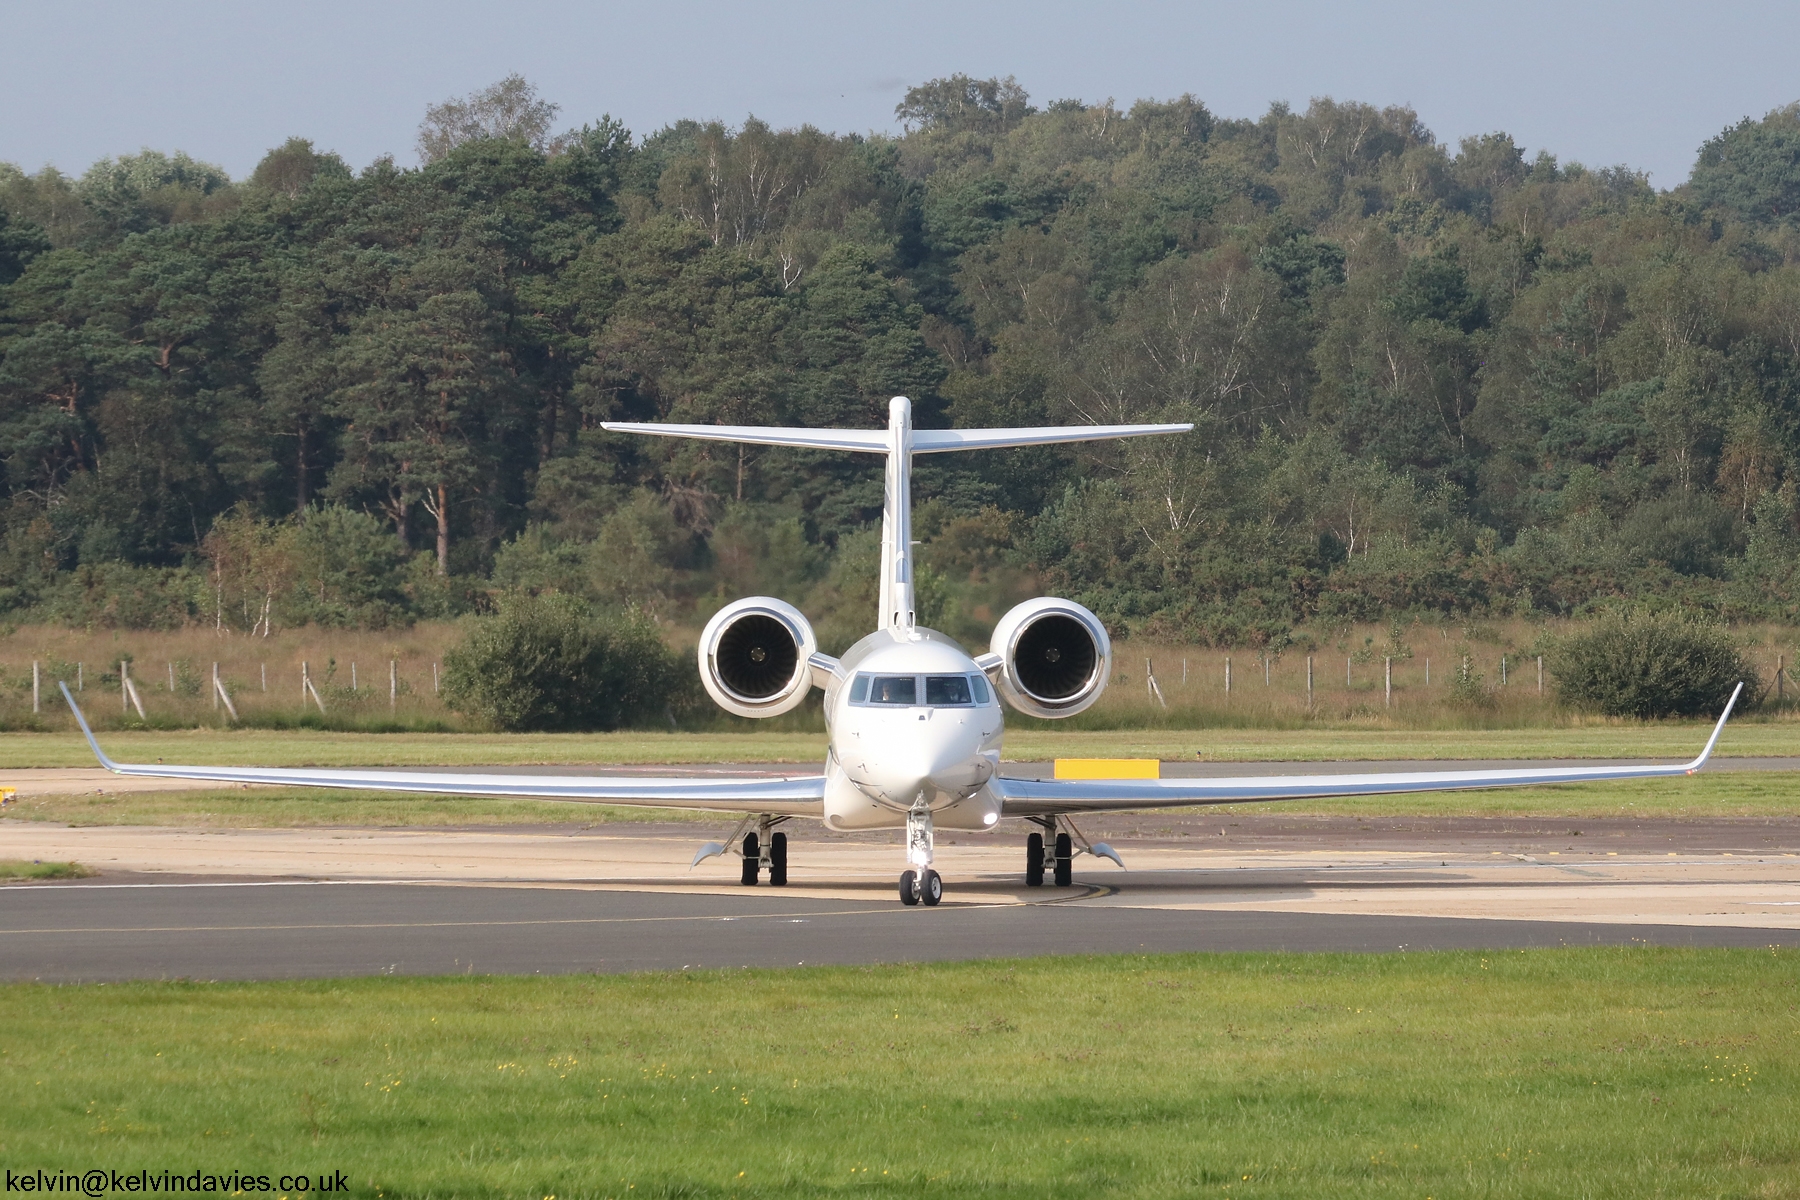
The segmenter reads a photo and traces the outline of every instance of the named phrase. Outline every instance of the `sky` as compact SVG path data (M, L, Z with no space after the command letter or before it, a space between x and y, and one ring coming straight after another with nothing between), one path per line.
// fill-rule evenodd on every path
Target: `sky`
M1277 99L1301 109L1311 96L1413 106L1441 142L1503 129L1528 149L1595 166L1630 165L1666 189L1685 180L1701 142L1737 121L1800 99L1800 3L1516 1L1510 4L1265 0L1260 3L1146 0L1116 6L1066 0L734 3L416 0L162 0L61 0L54 4L0 0L6 42L0 79L0 161L79 173L96 160L145 148L186 152L243 178L269 148L297 135L361 168L385 153L410 166L425 106L521 73L562 108L560 124L577 125L609 113L641 136L682 117L738 122L751 113L781 128L807 123L835 132L898 132L892 112L908 86L945 75L1015 76L1039 105L1060 98L1130 101L1193 93L1220 117L1259 117Z

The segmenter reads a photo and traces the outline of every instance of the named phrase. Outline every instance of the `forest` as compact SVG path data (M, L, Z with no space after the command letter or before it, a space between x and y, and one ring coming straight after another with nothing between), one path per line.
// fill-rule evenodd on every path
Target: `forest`
M1200 99L1036 103L1015 80L951 77L908 91L890 136L686 120L642 136L605 117L559 131L559 109L518 76L426 112L413 167L385 158L359 169L298 136L271 150L247 179L156 149L99 162L78 177L0 163L0 622L149 629L201 626L257 636L306 624L374 629L486 610L506 595L557 592L687 626L739 594L772 593L801 603L836 650L873 619L880 464L854 456L633 439L599 430L601 420L880 426L890 395L910 395L922 427L1137 421L1194 421L1184 438L921 459L916 476L922 619L976 643L1010 600L1039 588L1087 603L1122 637L1280 649L1308 625L1413 618L1579 616L1630 601L1736 621L1800 622L1800 104L1741 121L1704 143L1684 184L1661 192L1628 166L1586 167L1496 133L1441 145L1415 111L1321 98L1245 120L1214 115Z

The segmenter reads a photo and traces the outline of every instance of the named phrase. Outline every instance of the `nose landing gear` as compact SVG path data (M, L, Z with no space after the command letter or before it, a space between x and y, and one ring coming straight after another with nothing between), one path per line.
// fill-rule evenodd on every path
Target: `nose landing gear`
M907 831L908 860L913 866L901 874L899 882L900 899L907 907L922 903L927 906L935 906L942 900L943 888L941 876L930 867L934 856L934 834L930 811L921 804L908 812Z
M901 874L899 884L900 897L903 904L913 906L922 903L927 906L935 906L942 900L943 888L941 876L934 870L927 868L922 873L909 869Z

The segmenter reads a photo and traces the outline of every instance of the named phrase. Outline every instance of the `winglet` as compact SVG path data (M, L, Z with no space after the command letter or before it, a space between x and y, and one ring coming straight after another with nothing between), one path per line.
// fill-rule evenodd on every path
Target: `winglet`
M1686 766L1686 770L1691 773L1700 769L1710 757L1732 711L1744 688L1744 684L1739 682L1728 701L1707 743L1700 755Z
M58 685L80 728L101 765L106 769L115 773L122 773L120 767L103 752L78 706L64 681L59 681Z

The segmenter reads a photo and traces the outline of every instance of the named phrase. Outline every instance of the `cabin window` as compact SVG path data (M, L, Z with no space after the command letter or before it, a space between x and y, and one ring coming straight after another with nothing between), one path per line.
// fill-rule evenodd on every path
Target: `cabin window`
M872 676L868 700L870 704L917 705L917 680L914 675L898 676Z
M852 682L849 699L852 704L861 704L866 702L870 686L870 676L863 674L858 674Z
M976 704L983 706L989 705L990 700L988 683L984 675L969 676Z
M961 675L934 676L926 676L926 704L934 706L966 706L972 703L971 691L968 677Z

